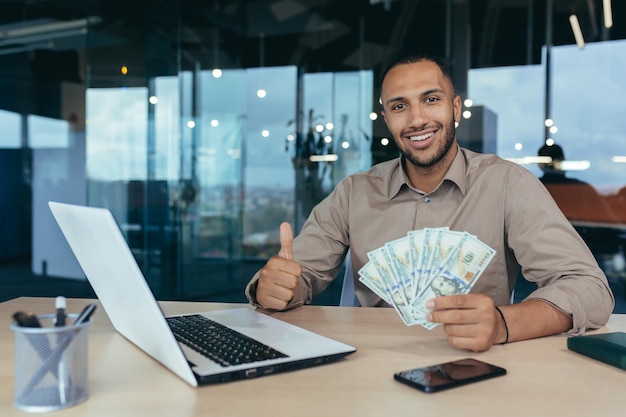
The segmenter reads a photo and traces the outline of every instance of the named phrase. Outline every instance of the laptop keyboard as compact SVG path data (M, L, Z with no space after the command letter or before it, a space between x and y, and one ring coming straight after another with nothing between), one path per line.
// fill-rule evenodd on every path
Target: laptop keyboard
M224 367L234 365L286 357L288 356L232 329L224 326L202 315L190 315L177 317L168 317L167 321L174 334L176 340L180 342Z

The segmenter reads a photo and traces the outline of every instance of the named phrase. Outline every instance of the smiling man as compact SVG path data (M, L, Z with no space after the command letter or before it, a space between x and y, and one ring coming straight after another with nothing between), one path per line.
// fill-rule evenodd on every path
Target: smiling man
M424 61L397 65L391 68L384 77L381 99L384 109L382 113L389 130L402 154L408 163L403 166L413 186L429 191L435 188L441 180L457 153L455 123L460 120L461 100L454 92L449 73L445 77L438 65L431 61Z
M493 345L562 333L579 333L605 324L613 309L614 299L605 277L586 245L564 216L539 180L527 170L493 155L480 154L458 147L454 124L460 120L461 100L455 93L447 63L433 57L409 57L395 63L385 74L381 91L382 115L401 153L399 158L376 165L366 172L354 174L340 182L326 199L316 206L295 239L288 223L281 224L281 250L252 279L245 290L251 303L269 309L283 310L309 303L313 296L324 290L336 276L349 249L353 267L356 272L368 261L367 253L414 230L430 227L447 227L451 230L471 233L496 251L496 255L468 294L435 297L427 302L429 321L442 324L451 346L476 351L485 351ZM521 303L510 305L510 298L520 271L525 279L537 283L538 288ZM362 306L388 306L385 302L354 277L357 296Z

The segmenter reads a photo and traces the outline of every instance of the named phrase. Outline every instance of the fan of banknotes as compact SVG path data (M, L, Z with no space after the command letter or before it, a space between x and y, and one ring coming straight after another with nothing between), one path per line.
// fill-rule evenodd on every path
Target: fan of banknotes
M438 325L425 319L428 309L424 306L427 300L438 296L468 293L494 256L496 251L482 242L475 236L465 232L453 231L446 228L427 228L409 232L407 236L387 243L383 246L368 253L369 260L359 272L359 280L379 296L394 307L406 325L422 325L429 330Z

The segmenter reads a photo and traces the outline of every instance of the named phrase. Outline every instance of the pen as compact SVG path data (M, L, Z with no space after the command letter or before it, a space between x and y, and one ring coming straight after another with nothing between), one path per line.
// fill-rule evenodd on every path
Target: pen
M49 368L59 361L61 357L73 339L76 333L73 333L65 336L63 339L43 362L27 384L23 391L25 393L30 392L43 378L46 374ZM74 322L72 327L76 327L89 320L96 308L96 304L88 304L82 311Z
M16 311L12 316L18 326L32 328L42 328L41 324L37 317L34 313L21 311ZM27 334L26 337L37 352L43 361L51 354L51 348L47 338L40 339L35 335ZM57 377L57 370L53 368L52 372Z
M58 383L60 402L65 405L67 394L67 388L69 384L69 378L67 372L67 367L65 355L62 355L58 364ZM65 310L67 306L66 298L62 296L58 296L55 300L55 306L56 314L55 327L64 327L66 323L66 315ZM61 335L57 335L57 343L60 343L62 339L58 338Z
M74 322L74 326L79 325L89 320L96 308L96 304L88 304L81 312Z
M60 327L65 326L65 321L66 317L65 310L67 305L66 298L62 296L58 296L55 301L56 315L55 327Z
M18 311L13 314L13 318L20 327L25 327L40 328L41 325L36 315L32 313L27 313L22 311Z

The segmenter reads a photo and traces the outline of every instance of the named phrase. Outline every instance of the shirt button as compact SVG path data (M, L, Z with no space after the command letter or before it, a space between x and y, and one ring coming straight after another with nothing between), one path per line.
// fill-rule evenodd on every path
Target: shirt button
M430 202L430 198L429 197L425 197L424 200L425 203L429 203Z

